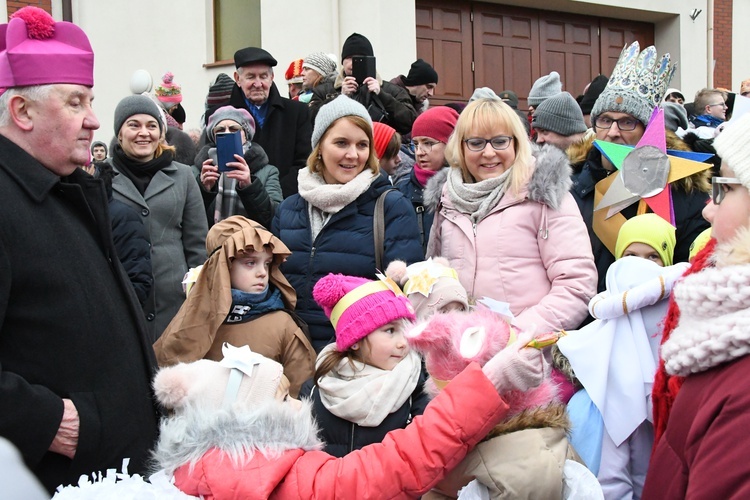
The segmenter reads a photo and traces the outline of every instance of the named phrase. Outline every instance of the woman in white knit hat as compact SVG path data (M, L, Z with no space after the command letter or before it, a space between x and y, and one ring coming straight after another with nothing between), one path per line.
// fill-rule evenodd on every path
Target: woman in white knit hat
M334 338L334 330L323 311L311 295L316 281L330 272L373 279L379 264L381 272L395 258L409 263L424 260L416 217L410 202L395 190L385 196L382 212L378 217L384 228L382 241L378 243L373 230L376 202L380 196L391 188L387 179L380 174L373 140L372 121L366 109L355 100L342 95L321 107L316 118L312 138L313 150L307 161L307 167L298 173L299 193L284 200L277 210L272 225L272 232L284 242L293 253L280 268L298 294L297 314L308 324L313 345L318 352ZM376 246L383 258L376 264Z
M727 127L714 142L717 153L722 158L721 177L713 177L713 198L703 213L712 224L712 235L717 244L709 266L686 276L674 288L673 299L679 310L679 320L661 349L663 367L672 378L670 385L681 386L671 405L665 430L655 445L643 493L642 499L691 498L746 498L750 493L750 448L746 444L750 419L750 395L745 384L750 376L750 246L750 146L747 141L750 130L750 115L745 116Z

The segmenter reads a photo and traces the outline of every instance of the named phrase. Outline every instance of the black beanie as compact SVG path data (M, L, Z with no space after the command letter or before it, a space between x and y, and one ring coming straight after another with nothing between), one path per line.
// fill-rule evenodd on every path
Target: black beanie
M433 83L438 84L438 74L431 65L420 58L412 64L409 72L406 78L403 79L403 83L407 86L415 86Z
M582 112L585 115L590 115L593 107L596 101L605 88L609 80L607 76L599 74L591 83L585 92L579 104Z
M369 40L364 36L358 33L354 33L346 39L343 45L341 55L342 61L348 57L357 56L374 56L373 48Z

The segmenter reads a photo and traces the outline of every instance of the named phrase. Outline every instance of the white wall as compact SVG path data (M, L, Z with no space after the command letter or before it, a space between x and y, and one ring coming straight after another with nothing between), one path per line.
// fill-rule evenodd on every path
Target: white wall
M96 111L103 126L95 137L108 142L112 135L113 112L118 101L129 93L129 79L136 69L146 69L157 83L165 71L172 71L183 92L183 105L187 114L186 128L198 127L209 85L221 71L233 75L234 65L206 68L213 61L211 0L76 0L73 4L73 20L87 32L95 51ZM315 51L323 51L339 55L343 41L354 31L366 35L372 43L378 60L378 71L385 80L407 72L416 55L415 2L409 0L262 0L262 45L279 61L275 81L282 95L286 95L285 71L291 61ZM652 22L656 25L655 42L659 53L670 52L679 65L673 84L689 95L706 84L706 0L546 0L543 7L567 12ZM735 25L735 79L739 82L745 74L750 78L750 63L738 47L748 47L750 29ZM750 17L750 0L734 3L736 24ZM532 0L498 0L497 2L539 9L540 2ZM694 22L687 16L694 7L704 11Z
M750 78L750 57L748 57L748 50L750 47L750 29L748 29L748 20L750 20L750 1L746 0L735 0L733 3L733 23L732 32L733 36L732 45L732 90L739 92L741 81Z

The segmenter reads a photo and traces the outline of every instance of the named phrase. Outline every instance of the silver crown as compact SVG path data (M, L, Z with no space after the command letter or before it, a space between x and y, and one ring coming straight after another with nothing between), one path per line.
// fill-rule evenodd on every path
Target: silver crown
M652 109L660 103L667 89L676 69L677 63L670 64L670 53L663 54L661 61L657 61L657 52L655 46L650 46L639 53L639 44L637 41L628 46L624 47L607 85L608 89L613 92L634 93L648 102Z

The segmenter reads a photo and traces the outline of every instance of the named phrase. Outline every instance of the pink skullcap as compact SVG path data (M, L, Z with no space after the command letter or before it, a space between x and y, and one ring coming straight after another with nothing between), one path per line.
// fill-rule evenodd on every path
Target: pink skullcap
M374 281L363 278L336 274L328 274L317 282L313 290L313 297L330 319L336 331L336 347L339 352L343 352L382 326L399 319L415 320L414 309L395 283L389 285L382 281ZM395 293L391 287L395 288L400 294Z
M382 159L388 146L396 130L388 125L380 122L373 122L373 136L375 152L378 159Z
M23 86L67 83L93 86L93 73L94 55L89 41L85 33L77 26L68 22L57 22L45 11L37 7L27 6L17 11L7 24L0 25L0 87L7 88Z

